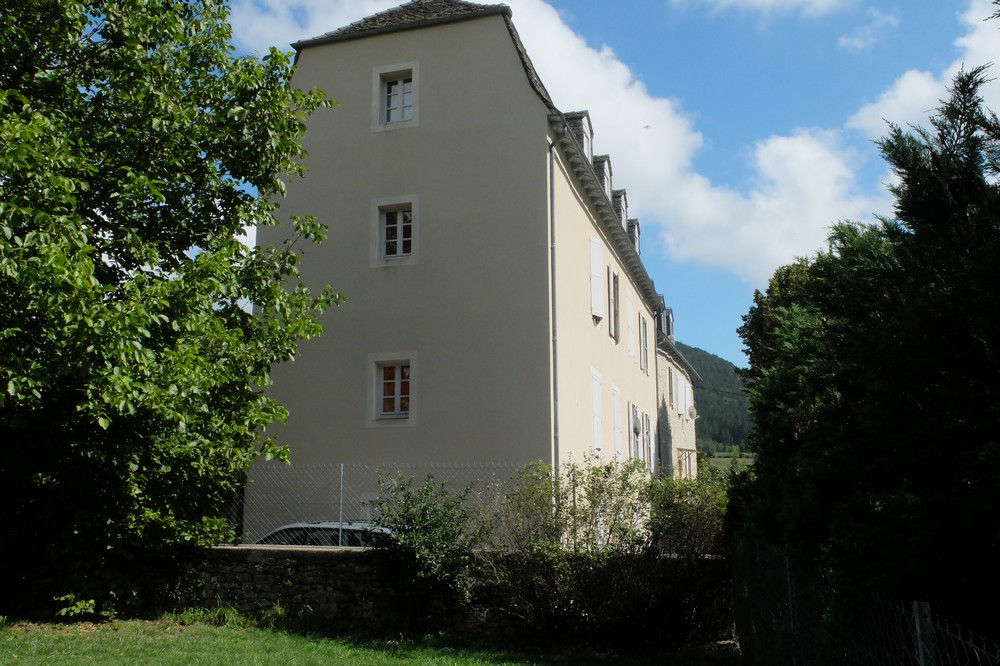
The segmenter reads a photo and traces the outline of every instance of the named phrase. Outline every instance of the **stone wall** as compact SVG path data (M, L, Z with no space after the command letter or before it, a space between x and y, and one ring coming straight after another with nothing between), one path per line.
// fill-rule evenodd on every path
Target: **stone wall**
M278 605L288 612L305 612L329 625L367 631L397 631L431 626L466 632L479 633L483 630L457 600L415 593L419 587L387 552L361 548L305 548L256 546L223 546L203 551L201 558L189 567L185 579L182 605L204 607L225 606L249 613L266 611Z

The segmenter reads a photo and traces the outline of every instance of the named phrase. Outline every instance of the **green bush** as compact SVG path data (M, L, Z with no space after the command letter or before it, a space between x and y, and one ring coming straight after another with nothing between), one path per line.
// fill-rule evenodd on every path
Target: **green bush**
M721 552L721 528L727 484L725 473L705 468L699 481L676 482L652 477L640 462L608 463L586 459L583 464L565 464L558 475L541 461L521 467L506 483L482 488L472 503L470 487L456 494L429 478L419 487L411 479L381 476L383 495L376 503L376 524L391 529L396 538L386 545L406 565L408 594L426 618L445 593L458 593L469 609L489 610L521 638L544 644L571 644L622 648L654 643L675 647L714 638L729 626L728 577L725 562L702 557Z

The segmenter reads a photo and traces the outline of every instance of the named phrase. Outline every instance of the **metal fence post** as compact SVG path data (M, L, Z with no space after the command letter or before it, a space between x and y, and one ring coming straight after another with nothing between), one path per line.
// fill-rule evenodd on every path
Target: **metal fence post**
M344 486L344 465L342 462L340 466L339 513L338 545L343 545L342 533L343 525L343 508Z
M917 647L918 662L920 666L937 666L935 637L933 625L931 621L930 604L926 602L913 601L912 606L916 632L915 636Z

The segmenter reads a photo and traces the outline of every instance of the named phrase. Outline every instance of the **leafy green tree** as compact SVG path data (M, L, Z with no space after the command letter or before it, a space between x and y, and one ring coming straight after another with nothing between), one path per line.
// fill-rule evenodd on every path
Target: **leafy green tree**
M985 67L958 74L929 130L892 127L878 147L897 175L895 216L872 226L840 223L832 230L827 251L776 271L765 294L758 293L740 331L749 351L750 367L745 376L755 428L750 441L757 454L753 478L737 487L731 515L741 538L763 538L792 546L799 556L821 563L840 589L880 589L898 598L929 600L944 611L981 625L997 618L992 597L1000 579L992 559L1000 544L1000 313L1000 286L995 273L1000 261L1000 122L984 106L979 92L986 79Z
M221 0L3 0L0 25L0 443L0 487L4 495L4 600L13 605L31 592L88 594L109 588L107 576L134 553L178 545L215 543L230 531L222 511L257 456L286 457L286 451L261 431L287 412L264 394L272 365L293 359L298 341L321 333L320 314L340 298L328 288L318 295L299 285L295 241L321 241L324 229L309 218L296 219L296 235L279 248L249 249L237 239L244 230L273 223L284 180L300 173L305 116L330 103L321 93L293 90L289 57L274 50L262 58L233 56L226 4Z

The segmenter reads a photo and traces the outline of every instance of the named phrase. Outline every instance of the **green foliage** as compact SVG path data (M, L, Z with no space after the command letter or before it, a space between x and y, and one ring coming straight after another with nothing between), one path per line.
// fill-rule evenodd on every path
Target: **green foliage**
M8 562L2 574L7 603L32 601L71 589L86 597L106 595L111 571L125 567L136 552L217 542L230 532L223 511L255 457L287 457L275 440L260 433L287 412L264 394L272 365L293 359L298 341L321 333L320 314L340 299L329 287L317 296L299 284L296 240L321 241L323 229L305 217L285 247L249 249L236 238L245 229L271 224L287 178L301 172L299 141L307 114L330 104L321 93L292 90L290 58L274 50L262 58L232 56L226 3L215 0L6 2L0 33L0 255L0 439L6 446L0 468Z
M736 453L748 450L748 434L751 426L747 398L736 366L722 358L695 347L676 342L676 346L698 371L703 381L694 387L694 397L698 408L697 447L699 453L714 455L721 452Z
M539 643L631 647L655 642L676 646L715 635L728 621L724 591L728 578L721 561L701 558L720 542L727 478L722 472L705 471L705 480L679 483L651 477L640 462L608 463L588 459L584 464L565 464L557 476L547 464L533 463L518 470L506 484L494 486L498 497L486 502L481 491L472 505L469 490L457 495L430 480L415 488L411 478L396 482L382 478L383 496L376 502L377 524L392 529L396 539L384 546L407 562L407 599L418 598L422 610L435 605L423 580L457 590L477 607L499 612L523 637Z
M749 351L750 367L745 374L755 426L750 442L757 453L753 473L738 484L730 514L737 543L760 539L790 546L794 560L815 561L833 587L880 589L894 598L928 600L957 619L997 626L992 593L1000 581L992 556L1000 546L1000 360L1000 291L995 272L1000 260L1000 121L983 107L979 91L986 79L984 67L958 74L930 129L908 132L893 126L878 147L897 175L895 217L871 226L843 222L832 228L827 251L777 270L764 294L758 293L740 331Z
M650 491L651 502L649 525L650 537L658 552L688 559L697 559L707 556L723 556L725 552L724 541L724 526L731 475L738 473L735 467L728 472L705 462L701 462L696 479L659 479L652 483Z
M453 494L444 483L437 484L430 475L423 484L415 487L413 477L393 476L380 471L379 480L382 492L373 505L375 511L373 525L389 529L393 537L384 541L382 546L401 558L407 569L431 588L437 585L443 585L467 598L471 587L470 569L473 549L482 543L481 532L473 521L473 513L467 501L472 486Z

